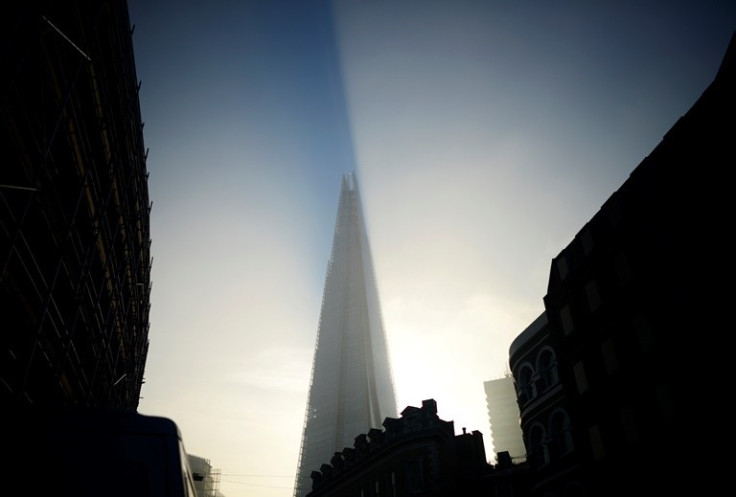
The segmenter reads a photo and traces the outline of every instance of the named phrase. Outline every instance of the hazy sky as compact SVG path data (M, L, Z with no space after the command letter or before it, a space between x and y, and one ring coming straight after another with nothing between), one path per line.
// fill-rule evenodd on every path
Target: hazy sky
M181 428L187 451L209 459L223 474L220 489L227 496L292 496L326 268L332 241L341 174L355 170L358 174L396 384L399 410L434 397L441 418L484 434L489 459L492 453L483 382L505 374L510 342L542 312L550 263L712 81L736 24L736 1L369 0L323 1L129 1L150 175L153 253L150 347L139 412L172 418Z

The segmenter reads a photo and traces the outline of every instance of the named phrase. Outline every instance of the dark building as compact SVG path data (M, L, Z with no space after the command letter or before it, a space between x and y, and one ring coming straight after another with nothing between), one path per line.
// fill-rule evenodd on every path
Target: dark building
M0 358L0 397L3 405L71 405L137 409L148 348L150 273L149 203L144 142L128 9L125 0L12 0L4 5L0 19L1 115L0 146Z
M734 38L712 83L561 253L552 262L547 293L544 298L545 312L512 343L510 361L516 383L523 432L534 479L532 496L599 496L641 494L664 495L691 489L697 496L715 494L722 477L717 449L709 454L709 449L721 436L722 425L717 421L718 398L726 384L727 372L719 336L731 323L722 280L729 266L728 233L733 223L729 173L736 163L736 48Z
M433 399L423 401L421 408L409 406L402 411L400 418L386 418L383 423L385 430L373 429L356 437L354 446L335 453L329 464L325 463L317 470L312 471L313 488L309 497L346 496L378 496L397 497L410 495L440 497L493 495L487 491L492 477L501 478L505 473L494 474L495 468L487 463L482 434L477 431L455 435L453 422L440 419L437 414L437 404ZM513 492L495 495L513 496Z
M510 350L510 365L514 374L521 427L523 433L530 479L544 483L533 486L534 495L543 495L542 489L554 495L578 495L582 485L581 469L574 450L567 398L559 376L557 356L550 333L546 312L542 314L513 341Z

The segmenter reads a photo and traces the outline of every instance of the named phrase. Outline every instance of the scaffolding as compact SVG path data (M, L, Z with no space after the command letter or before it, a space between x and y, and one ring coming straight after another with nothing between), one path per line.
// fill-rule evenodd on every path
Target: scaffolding
M151 272L150 208L144 140L128 10L125 0L71 2L18 2L1 21L4 35L0 62L3 66L0 147L4 164L0 174L0 314L3 318L0 348L0 397L5 403L80 405L137 409L148 349Z
M221 470L213 468L209 459L187 453L190 467L195 479L195 489L197 493L197 497L217 497L219 493Z

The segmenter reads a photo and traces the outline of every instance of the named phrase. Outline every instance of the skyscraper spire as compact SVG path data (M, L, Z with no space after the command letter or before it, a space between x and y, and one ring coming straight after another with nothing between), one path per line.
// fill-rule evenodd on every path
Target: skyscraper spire
M310 473L331 460L334 453L353 446L355 437L373 428L380 428L385 417L395 417L397 412L390 362L364 217L356 178L354 174L343 175L331 256L327 270L316 346L294 493L295 497L304 497L311 489Z

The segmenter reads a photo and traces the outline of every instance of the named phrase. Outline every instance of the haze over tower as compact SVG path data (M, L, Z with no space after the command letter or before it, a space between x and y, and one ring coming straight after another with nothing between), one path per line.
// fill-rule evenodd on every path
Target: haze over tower
M373 428L381 428L383 419L397 416L397 410L388 349L381 314L380 305L357 180L354 174L343 174L331 256L328 264L320 317L294 493L295 497L302 497L311 490L311 472L320 468L321 464L329 462L334 453L353 446L355 437Z

